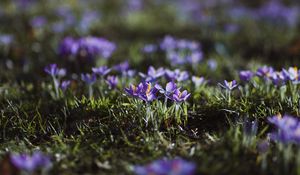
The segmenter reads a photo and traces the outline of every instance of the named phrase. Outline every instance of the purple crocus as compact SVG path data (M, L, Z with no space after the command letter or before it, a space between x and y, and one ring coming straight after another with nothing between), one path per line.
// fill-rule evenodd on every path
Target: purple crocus
M129 62L127 61L123 61L125 62L121 62L120 64L114 66L113 69L119 72L123 72L128 70L129 68Z
M139 97L139 95L141 92L143 88L143 84L141 83L137 86L131 84L129 87L130 88L125 88L125 92L131 96L134 97Z
M93 37L84 37L76 40L69 37L66 37L62 42L59 47L59 50L60 54L70 56L82 58L85 58L91 60L98 56L99 56L105 59L109 58L112 54L116 48L115 44L103 38Z
M21 170L29 172L33 172L38 169L45 169L50 168L51 164L50 158L40 152L35 152L31 155L25 154L12 154L10 157L10 159L13 165L17 168Z
M185 90L181 92L179 87L178 89L176 89L172 96L171 100L172 100L178 103L186 101L190 96L191 94L186 91L188 90Z
M157 46L153 44L148 44L144 46L142 50L143 50L144 53L152 53L156 51L157 50Z
M287 80L288 80L284 74L282 73L284 72L276 72L278 71L271 73L270 77L269 77L270 79L276 86L285 85Z
M92 67L92 72L96 74L97 75L104 76L108 74L111 70L111 69L106 66L99 66L101 67L93 68Z
M200 86L205 84L206 83L206 79L205 81L204 77L202 77L192 76L192 82L194 83L195 87L200 87Z
M159 92L163 94L168 98L172 98L171 97L173 94L177 89L177 85L173 82L168 82L166 85L165 89L161 86L157 84L155 86L156 90L157 88Z
M244 70L239 72L239 76L240 80L247 82L249 82L252 78L254 75L255 74L251 71L247 70Z
M36 16L38 17L34 17L30 22L31 26L35 27L36 28L40 28L44 26L45 24L46 26L47 20L44 16Z
M76 43L76 40L74 38L70 37L67 37L63 39L60 44L58 50L60 56L71 56L72 52L72 49Z
M282 118L281 115L277 115L269 118L268 117L268 121L276 127L276 131L272 133L269 134L271 140L280 142L285 144L292 143L300 144L300 123L299 119L296 118L291 116L285 115Z
M86 83L89 85L91 85L95 83L97 79L95 74L90 74L86 73L88 74L81 74L81 79Z
M106 83L108 84L111 89L117 88L116 87L118 83L118 77L114 76L108 76L106 79Z
M51 64L47 66L44 68L44 70L45 72L53 77L60 76L61 76L61 77L66 75L66 70L62 68L60 68L62 69L58 68L57 64Z
M134 169L134 173L137 175L162 175L192 175L194 174L196 169L196 165L194 163L188 162L180 158L174 158L176 159L168 160L163 159L161 160L157 160L147 165L143 166L135 166Z
M238 85L236 81L237 80L230 81L224 80L224 84L219 83L219 85L223 88L228 90L231 91L237 87L238 87Z
M258 68L256 72L256 75L265 79L269 79L271 75L274 71L275 70L271 67L265 66Z
M65 80L61 82L60 88L64 91L66 91L66 89L70 86L71 82L70 80Z
M156 94L158 90L149 82L144 82L146 83L140 83L137 87L131 84L129 88L125 88L125 91L130 95L134 97L136 97L148 103L156 99L157 98Z
M284 77L285 78L292 81L294 84L298 84L300 81L300 72L297 67L290 67L288 70L284 69L283 68L282 73Z
M148 69L148 70L147 74L140 73L140 76L145 79L146 82L151 82L156 81L158 78L162 77L165 73L165 72L164 68L160 68L156 69L152 66L151 65Z
M175 69L174 71L167 69L166 69L165 73L168 80L171 81L175 81L175 80L179 82L181 82L187 80L189 77L189 75L187 71L180 71L179 69Z

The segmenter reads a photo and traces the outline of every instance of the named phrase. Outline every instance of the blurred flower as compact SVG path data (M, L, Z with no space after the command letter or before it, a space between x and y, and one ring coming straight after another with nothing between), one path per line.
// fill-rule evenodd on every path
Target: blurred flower
M192 76L192 82L194 83L195 87L200 87L200 86L205 84L206 83L206 79L205 81L204 77L202 77Z
M125 61L117 65L115 65L113 69L119 72L123 72L128 70L129 69L129 65L128 61Z
M254 73L253 72L248 70L243 70L245 71L240 71L239 74L240 80L247 82L251 80L254 75Z
M111 70L111 69L106 66L99 66L101 67L93 68L92 67L92 72L96 74L97 75L104 76L108 74Z
M261 153L266 153L268 151L270 144L271 143L267 140L263 140L263 141L258 142L257 146L257 150Z
M132 77L135 76L136 72L135 70L129 70L122 72L122 76L128 77Z
M293 143L300 144L300 124L299 120L291 116L285 115L282 118L281 115L276 115L278 116L269 117L268 120L270 123L275 125L276 129L276 131L272 133L269 134L271 140L277 141L285 144L289 143Z
M187 80L189 77L189 75L187 71L180 71L179 69L175 69L174 71L167 69L165 70L165 74L168 80L171 81L175 81L175 80L179 82Z
M106 79L106 81L110 88L112 89L116 88L116 87L118 83L118 77L114 76L108 76Z
M78 26L81 32L88 32L88 31L93 24L94 23L100 19L100 14L96 11L85 11L82 15L82 16L79 22Z
M256 72L256 75L265 79L269 79L272 74L274 71L275 70L271 67L265 66L258 68Z
M143 50L144 53L152 53L156 51L157 50L157 46L153 44L148 44L144 46L142 50Z
M166 52L167 59L169 60L172 65L190 64L194 64L198 63L203 59L203 55L202 51L200 47L200 44L194 41L187 40L183 39L176 39L170 36L166 36L160 44L160 48L164 51Z
M219 83L219 85L223 88L228 90L231 91L237 87L238 85L236 81L237 80L230 81L224 80L224 84Z
M285 6L277 0L271 0L266 3L259 9L258 10L257 14L259 19L265 20L267 22L275 24L279 26L284 26L286 25L292 27L296 25L299 15L299 7L289 7Z
M156 69L152 66L151 65L148 69L148 70L147 74L139 73L141 77L145 79L146 82L151 82L155 81L159 78L163 76L165 73L165 72L164 68L160 68Z
M282 73L284 77L285 78L292 81L293 83L298 84L300 81L300 72L297 67L290 67L288 70L284 69L283 68Z
M71 37L65 37L61 42L59 46L58 51L60 56L70 56L72 53L72 49L75 44L76 44L76 40Z
M12 35L6 34L2 34L4 35L0 35L0 45L9 45L13 42L14 38Z
M37 16L35 17L32 19L31 19L30 23L32 27L37 28L43 27L45 24L46 26L47 20L44 16Z
M89 85L94 84L95 83L97 79L96 80L96 75L94 74L81 74L81 79L86 83Z
M69 86L71 83L71 81L69 80L64 80L66 81L62 81L60 86L63 91L67 91L66 90Z
M281 72L274 71L276 72L271 73L269 77L272 82L276 85L278 86L283 85L285 85L286 81L288 80L285 75Z
M69 37L66 37L61 43L59 47L59 52L60 50L61 55L72 56L76 57L85 58L91 60L98 56L102 56L101 57L106 59L110 57L116 48L115 44L103 38L93 37L84 37L77 40L75 40Z
M12 164L17 168L21 170L32 172L38 169L44 169L50 168L51 164L50 158L40 152L35 152L31 155L25 154L12 154L10 157Z
M196 165L194 163L188 162L180 158L176 158L172 160L157 160L147 165L143 166L135 166L134 169L134 173L138 175L184 175L192 175L194 174L196 169Z
M62 68L60 70L57 66L57 64L51 64L47 66L44 68L44 70L45 72L53 77L60 76L61 76L61 77L66 75L66 70Z
M214 59L209 59L207 63L209 68L209 69L213 71L217 69L218 65L217 61Z

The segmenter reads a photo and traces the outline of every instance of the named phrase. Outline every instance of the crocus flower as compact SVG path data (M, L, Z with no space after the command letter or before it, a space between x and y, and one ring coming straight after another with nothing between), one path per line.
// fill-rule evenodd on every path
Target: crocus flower
M237 80L230 81L224 80L224 84L219 83L219 85L225 89L229 90L230 91L231 91L237 87L238 85L236 81Z
M115 44L103 38L93 37L86 37L78 39L79 40L71 39L70 37L66 37L62 42L59 47L59 50L62 55L68 54L66 55L69 56L84 58L91 60L98 56L102 56L101 57L106 59L110 57L116 48Z
M64 80L66 81L62 81L60 86L63 91L67 91L66 90L69 86L71 83L71 81L69 80Z
M128 61L125 61L113 67L113 69L119 72L123 72L128 70L129 69L129 65Z
M178 103L186 101L190 96L191 94L186 91L188 90L185 90L181 92L180 89L179 87L178 90L177 88L172 96L172 99L170 99Z
M36 27L34 28L39 28L44 26L47 22L47 19L43 16L36 16L38 17L34 17L30 22L31 26Z
M134 169L134 173L138 175L163 175L192 175L194 174L196 169L196 165L194 163L188 162L180 158L176 158L172 160L164 160L166 159L161 160L157 160L147 165L143 166L135 166Z
M282 73L284 77L285 78L292 81L293 83L298 84L300 81L300 72L297 67L290 67L288 70L284 69L283 68Z
M157 98L156 93L157 93L157 89L154 87L153 87L151 83L143 83L143 91L140 93L139 97L146 102L150 102L156 99Z
M241 71L240 70L239 75L240 80L247 82L251 80L254 75L254 73L253 72L248 70L243 70L245 71Z
M130 85L130 87L129 88L125 88L125 91L130 95L134 97L137 97L142 100L146 102L150 102L156 99L157 98L156 94L158 90L154 87L152 85L150 82L146 82L144 83L140 83L136 88L134 85Z
M35 152L31 155L25 154L12 154L10 157L10 159L13 165L17 168L24 171L31 172L32 172L38 169L48 168L51 166L51 162L49 157L45 155L40 152Z
M129 88L125 88L125 92L131 96L134 97L139 97L139 95L141 92L143 88L143 84L141 83L137 86L131 84Z
M277 141L285 144L289 143L293 143L300 144L300 123L298 119L294 117L286 115L285 114L282 118L281 115L276 115L278 116L275 116L268 118L268 121L276 127L276 131L272 133L269 134L271 140Z
M106 66L99 66L101 67L93 68L92 67L92 72L96 74L97 75L104 76L108 74L111 70L111 69Z
M96 75L94 74L81 74L81 79L86 83L89 85L94 84L96 81Z
M118 82L118 77L114 76L108 76L106 79L106 81L110 88L113 89L117 86Z
M72 53L72 47L76 44L76 40L71 37L67 37L63 39L60 44L58 50L60 56L70 56Z
M278 71L271 73L271 75L269 77L270 79L274 84L278 86L280 85L284 85L288 79L286 77L283 73L284 72L276 72Z
M257 69L256 74L256 75L265 79L269 79L271 75L274 71L275 70L271 67L265 66L262 67Z
M66 70L62 68L63 69L58 68L57 65L58 64L51 64L47 66L44 68L44 70L45 72L53 77L58 76L65 76L66 72Z
M145 79L146 82L151 82L156 81L158 78L162 77L165 73L165 72L164 68L160 68L156 69L152 66L151 65L148 69L148 70L147 74L140 73L140 76Z
M206 81L204 78L205 77L202 77L192 76L192 81L196 87L199 87L207 82Z
M173 82L168 82L166 85L165 89L163 89L160 85L156 84L155 87L157 90L158 88L158 91L166 96L166 97L171 98L171 94L172 96L173 94L177 89L177 85Z
M174 71L167 69L165 72L166 76L169 81L175 81L175 80L179 82L185 81L186 80L189 78L189 75L187 71L180 71L179 69L175 69Z
M152 53L156 51L157 50L157 46L153 44L148 44L144 46L142 50L143 50L144 53Z

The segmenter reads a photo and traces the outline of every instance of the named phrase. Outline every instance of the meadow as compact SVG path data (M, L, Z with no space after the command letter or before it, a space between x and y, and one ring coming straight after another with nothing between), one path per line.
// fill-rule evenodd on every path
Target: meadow
M0 5L0 175L107 175L117 174L156 175L207 175L246 174L267 175L300 174L300 72L298 68L300 56L300 2L296 0L113 0L106 1L88 0L50 0L1 0Z

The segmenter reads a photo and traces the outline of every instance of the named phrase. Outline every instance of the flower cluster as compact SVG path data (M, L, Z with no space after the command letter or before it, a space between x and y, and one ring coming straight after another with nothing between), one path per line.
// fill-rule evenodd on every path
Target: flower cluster
M40 152L35 152L31 155L27 154L12 154L10 157L10 159L12 163L17 169L29 172L33 172L39 169L45 169L50 168L51 164L50 158Z
M280 85L284 85L289 81L293 83L294 84L298 84L300 81L300 72L297 67L291 67L287 69L283 69L280 71L275 71L274 68L266 66L264 66L259 68L258 68L256 72L255 73L248 70L242 71L240 71L239 75L241 80L246 82L249 81L255 76L262 78L267 81L271 81L274 84L279 86Z
M169 99L177 103L183 102L187 100L190 96L190 93L187 92L187 90L185 90L181 92L180 89L182 88L177 88L177 85L173 82L169 82L168 84L167 82L165 89L163 88L159 85L158 84L154 86L159 90L159 92L162 94L168 99Z
M180 82L185 81L189 79L189 75L187 71L182 71L179 69L172 70L168 69L161 68L155 69L154 67L150 66L148 69L148 70L147 74L141 73L138 74L144 79L144 81L150 82L154 82L158 80L159 78L164 77L169 81L175 81Z
M286 115L283 116L283 117L280 115L276 115L278 116L274 116L267 119L270 123L275 125L276 129L276 131L272 133L269 134L271 140L278 141L285 144L289 143L293 143L300 144L300 121L294 117Z
M134 169L134 173L138 175L151 175L149 174L158 175L192 175L194 174L196 169L196 165L194 163L188 162L180 158L174 158L176 159L168 160L164 160L166 159L161 160L157 160L147 165L143 166L135 166Z
M161 49L166 52L167 59L169 60L172 65L192 64L196 64L200 62L203 58L203 53L201 49L200 44L194 41L187 40L183 39L177 39L170 36L165 36L165 37L160 44L160 49Z
M110 57L116 48L115 44L103 38L93 37L84 37L79 39L75 39L70 37L65 37L60 44L59 49L59 54L62 56L72 57L75 58L79 57L80 58L84 58L90 60L94 59L95 57L99 56L106 59Z
M69 86L71 83L71 81L69 80L65 80L61 81L61 78L65 76L67 72L66 73L66 69L62 68L58 68L57 64L51 64L47 66L44 69L45 72L52 77L53 82L56 93L56 96L58 99L59 95L59 90L57 89L61 88L62 91L66 91L66 90Z
M150 82L144 82L146 83L141 83L137 86L132 85L131 84L129 88L125 88L125 90L128 94L132 96L140 99L146 102L150 102L156 99L157 99L157 94L156 96L157 90Z
M279 1L275 0L271 0L266 3L257 10L258 11L257 14L259 19L262 20L263 20L269 23L278 24L285 24L289 26L294 26L297 24L297 20L299 16L299 8L297 7L291 7L285 6Z

